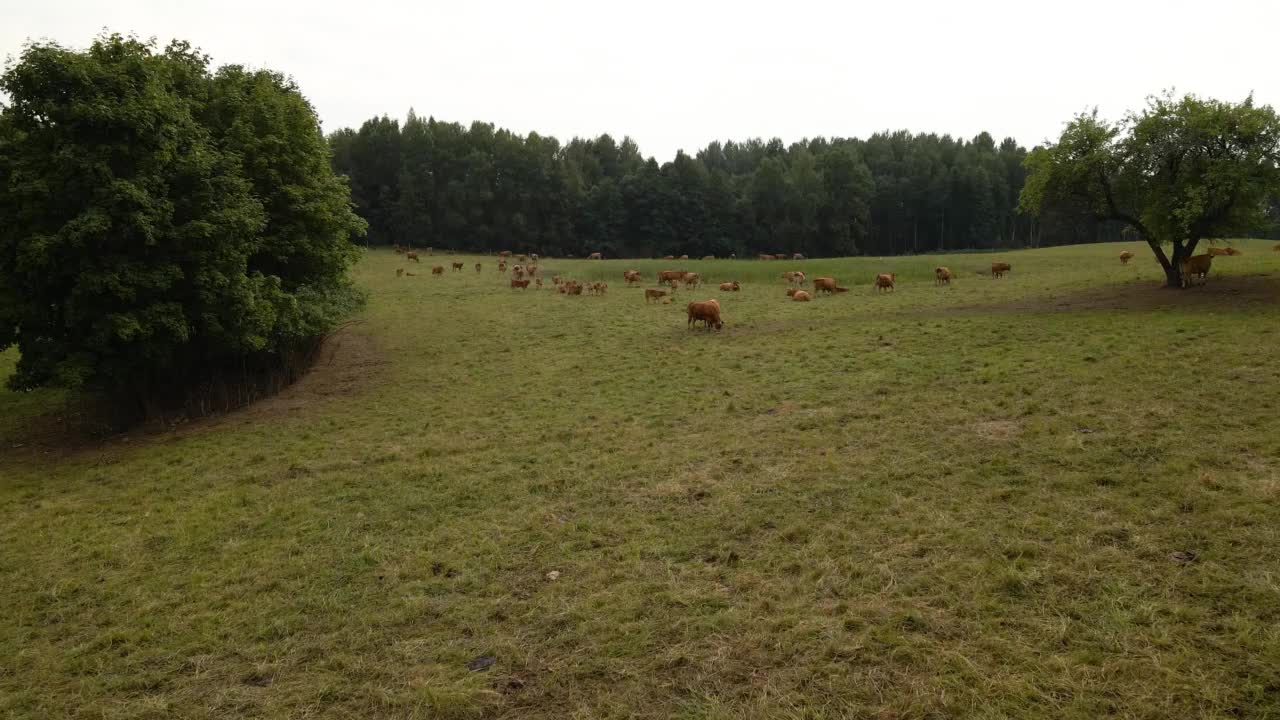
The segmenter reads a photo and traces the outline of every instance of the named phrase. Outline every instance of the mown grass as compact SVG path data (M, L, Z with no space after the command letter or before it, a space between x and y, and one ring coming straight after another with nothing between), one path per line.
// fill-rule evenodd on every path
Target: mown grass
M1015 270L1000 282L976 274L993 255L803 261L542 261L544 271L611 283L604 298L509 290L490 260L430 278L431 257L397 280L401 257L374 251L357 268L373 299L361 323L346 333L383 362L359 366L362 379L330 387L311 377L308 393L176 432L59 449L23 443L41 396L0 392L0 543L0 714L9 717L300 717L1071 718L1274 717L1280 713L1280 380L1280 256L1265 242L1241 242L1245 256L1219 260L1207 287L1182 292L1154 289L1160 274L1148 252L1121 268L1116 244L1002 253ZM743 281L743 292L680 291L676 305L647 305L621 282L621 269L662 266ZM835 276L854 291L805 304L787 302L777 272L794 267ZM686 330L683 302L720 296L727 326L720 334ZM898 292L876 296L868 284L876 271L900 273ZM931 286L936 263L959 272L953 288ZM480 656L495 660L487 670L467 669ZM341 346L324 363L347 362Z

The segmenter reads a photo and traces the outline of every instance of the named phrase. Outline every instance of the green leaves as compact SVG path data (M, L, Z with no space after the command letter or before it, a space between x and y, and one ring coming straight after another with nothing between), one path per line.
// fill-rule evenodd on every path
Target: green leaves
M68 383L121 394L145 394L206 381L252 357L258 364L332 329L360 300L345 275L357 251L349 241L366 227L352 211L348 191L330 168L328 147L312 109L293 84L279 74L230 66L211 74L206 57L178 42L159 52L153 44L107 34L83 52L48 44L31 45L0 79L12 102L0 112L0 259L0 348L17 343L22 355L15 387Z

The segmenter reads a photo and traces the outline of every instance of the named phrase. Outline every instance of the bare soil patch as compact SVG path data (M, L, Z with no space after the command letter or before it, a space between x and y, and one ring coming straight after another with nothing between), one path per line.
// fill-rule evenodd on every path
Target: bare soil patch
M225 427L229 424L250 424L303 412L314 404L332 399L358 396L378 377L389 362L375 338L349 326L336 332L324 342L311 369L296 382L274 395L228 413L181 421L172 424L143 426L123 432L107 432L101 423L94 420L94 412L80 401L71 401L31 421L19 435L0 439L0 467L8 461L23 463L55 460L73 456L81 452L134 446L138 443L179 438L189 434Z

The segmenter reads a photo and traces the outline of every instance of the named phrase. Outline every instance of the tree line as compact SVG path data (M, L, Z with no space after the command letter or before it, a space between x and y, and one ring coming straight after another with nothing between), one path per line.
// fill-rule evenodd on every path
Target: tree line
M876 134L868 138L817 138L786 145L779 139L713 142L692 156L681 152L665 165L644 157L634 141L604 135L561 143L555 138L534 133L524 136L481 122L464 125L420 117L411 110L404 124L384 115L328 135L335 171L348 177L356 210L369 224L368 242L488 252L505 249L577 256L598 251L612 257L800 253L810 256L875 255L1053 245L1123 239L1124 223L1096 218L1068 201L1047 206L1036 216L1019 211L1018 200L1024 184L1026 150L1010 138L998 143L985 131L971 140L902 131Z

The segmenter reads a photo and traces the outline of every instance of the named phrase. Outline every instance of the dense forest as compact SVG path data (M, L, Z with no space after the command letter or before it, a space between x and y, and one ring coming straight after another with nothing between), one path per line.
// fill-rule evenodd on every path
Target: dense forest
M1010 138L998 143L986 132L968 141L933 134L883 133L865 139L819 138L786 145L780 140L712 143L692 157L683 153L661 166L627 138L572 139L567 145L533 132L525 137L478 121L469 127L410 114L404 124L385 116L366 121L359 130L340 129L329 136L335 170L349 177L356 210L369 222L368 242L482 251L506 249L572 256L600 250L607 256L715 255L798 252L809 256L886 255L949 250L1039 246L1122 239L1123 224L1099 222L1070 207L1047 207L1035 218L1017 211L1027 151Z

